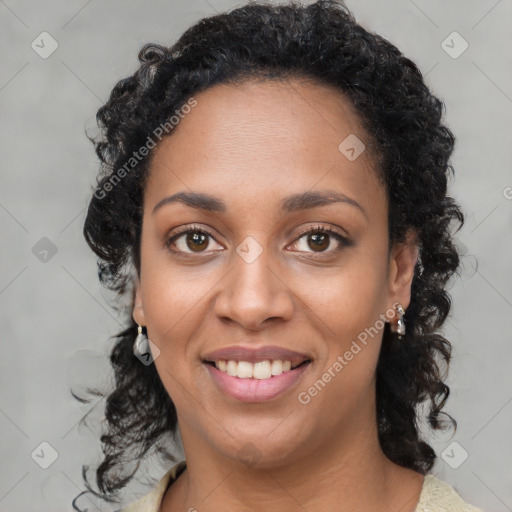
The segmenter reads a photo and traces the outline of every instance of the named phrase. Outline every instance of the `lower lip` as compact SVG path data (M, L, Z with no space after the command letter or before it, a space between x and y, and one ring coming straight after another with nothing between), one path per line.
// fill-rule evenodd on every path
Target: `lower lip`
M299 366L295 369L284 372L280 375L271 377L267 379L244 378L234 377L227 374L221 371L212 365L205 363L212 378L216 385L226 394L240 401L249 402L259 402L271 400L292 387L301 377L311 364L311 362Z

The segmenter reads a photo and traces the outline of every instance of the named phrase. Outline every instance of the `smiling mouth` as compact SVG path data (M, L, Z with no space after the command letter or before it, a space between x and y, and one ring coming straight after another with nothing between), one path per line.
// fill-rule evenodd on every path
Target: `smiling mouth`
M267 359L255 362L231 360L202 361L218 371L228 376L240 379L260 380L265 379L272 379L309 364L312 360L308 359L292 365L290 361L284 360L271 360Z
M312 358L297 362L293 368L289 360L271 360L267 359L254 362L229 360L203 361L211 379L216 387L224 395L241 402L252 403L269 401L274 400L287 391L297 386L298 382L309 372L313 362Z
M309 359L307 359L302 362L290 367L292 370L311 362L311 360ZM214 361L208 361L204 360L203 363L216 367L216 365Z

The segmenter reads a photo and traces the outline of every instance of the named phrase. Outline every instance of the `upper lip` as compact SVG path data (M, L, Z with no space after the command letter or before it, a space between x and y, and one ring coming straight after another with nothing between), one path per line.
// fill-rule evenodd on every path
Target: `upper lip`
M226 360L245 361L254 363L266 360L289 360L294 365L298 364L311 359L308 355L300 353L281 347L268 345L257 347L250 347L238 345L239 346L231 346L219 349L208 353L203 357L203 361L209 362L213 362L221 360Z

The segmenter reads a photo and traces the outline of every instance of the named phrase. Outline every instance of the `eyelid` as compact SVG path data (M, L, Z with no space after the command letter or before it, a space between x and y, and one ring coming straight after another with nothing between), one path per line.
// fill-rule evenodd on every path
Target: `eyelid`
M344 235L337 230L333 227L327 224L318 223L314 226L309 226L300 231L296 239L295 240L299 239L306 234L318 232L326 233L338 236L346 243L349 244L348 236Z
M195 224L191 225L187 225L176 228L171 236L166 236L164 240L164 246L169 249L170 247L181 235L191 233L201 233L205 234L216 240L212 230ZM183 254L183 251L171 251L175 254ZM187 254L194 254L194 253L184 253ZM203 252L204 255L208 252ZM198 254L202 253L195 253Z
M312 251L313 252L306 251L306 253L311 255L314 257L320 257L337 253L344 247L352 246L352 242L347 237L331 226L316 223L318 224L312 227L312 226L305 228L301 231L292 243L292 245L296 243L306 235L318 233L326 234L332 237L334 237L341 246L337 248L325 251L316 252ZM305 251L296 251L300 253Z

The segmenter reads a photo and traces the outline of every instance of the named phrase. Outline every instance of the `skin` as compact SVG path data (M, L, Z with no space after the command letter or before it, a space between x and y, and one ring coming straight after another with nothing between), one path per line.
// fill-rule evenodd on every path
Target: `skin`
M161 512L195 509L201 512L273 510L282 512L339 510L355 512L388 511L412 512L417 507L424 476L391 462L383 453L378 442L375 407L375 374L382 337L382 328L307 405L299 402L296 395L313 385L360 334L398 301L407 310L418 249L412 230L406 244L396 244L388 251L387 199L384 184L378 179L369 150L351 162L337 147L350 133L369 142L350 103L335 89L315 82L295 79L284 82L249 81L237 86L217 85L196 95L197 105L155 150L145 191L141 248L141 271L137 281L133 317L137 323L147 327L148 337L161 351L155 362L161 380L175 405L188 468L164 495ZM252 345L274 344L311 355L313 362L295 386L270 402L242 403L218 391L200 357L210 351L242 342ZM341 202L286 214L280 210L280 200L289 194L332 189L357 201L363 209ZM152 213L157 202L179 191L210 193L226 203L226 212L207 212L179 203L169 204ZM333 228L353 243L345 245L330 235L320 248L298 230L319 225ZM213 236L195 242L183 234L172 246L181 256L164 245L179 227L193 224L212 231ZM250 265L235 250L248 235L256 240L263 251ZM255 446L259 459L256 465L245 464L237 454L248 442ZM398 318L387 315L392 324Z

